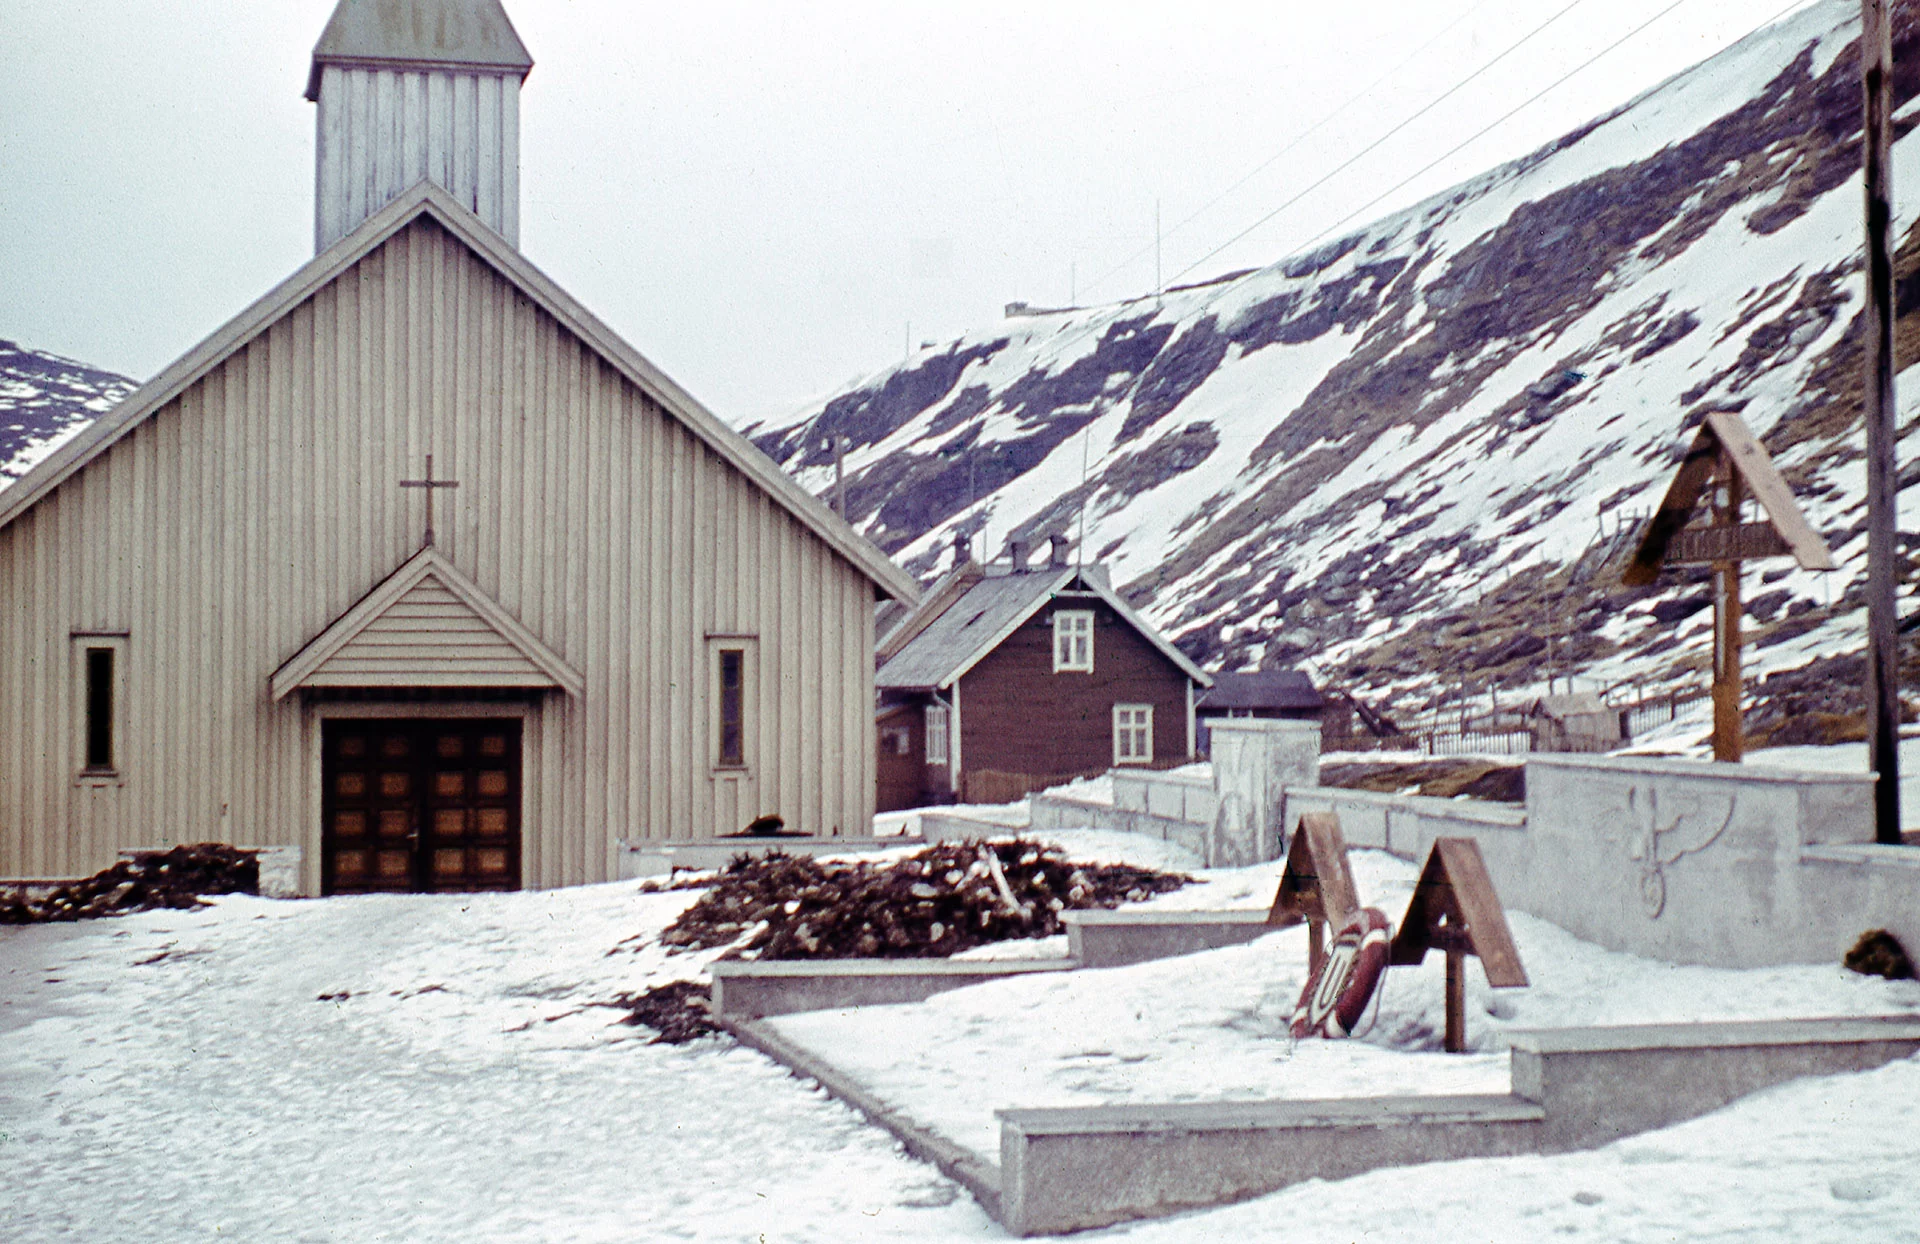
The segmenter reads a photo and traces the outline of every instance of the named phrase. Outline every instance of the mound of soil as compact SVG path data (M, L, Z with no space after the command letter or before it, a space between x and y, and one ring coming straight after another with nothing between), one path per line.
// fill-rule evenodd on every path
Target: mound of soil
M683 1044L721 1031L712 1021L710 987L704 983L683 980L652 987L636 995L619 995L613 1003L628 1010L627 1024L654 1028L657 1034L648 1044Z
M1915 976L1914 966L1904 947L1892 934L1882 928L1866 931L1847 952L1843 958L1843 965L1856 973L1879 976L1888 979L1911 979Z
M1524 766L1481 760L1458 758L1405 763L1361 762L1322 766L1319 782L1325 786L1391 793L1411 791L1424 796L1450 798L1459 795L1500 802L1524 803Z
M745 959L791 959L944 957L988 942L1048 936L1062 931L1060 913L1069 909L1110 908L1189 885L1193 878L1130 866L1073 864L1051 845L1018 839L991 843L976 841L935 845L895 863L829 863L777 853L735 859L712 881L710 890L662 934L665 945L700 950L737 943L727 956Z
M201 905L201 895L241 892L257 893L259 884L258 854L214 842L140 854L137 858L123 860L85 880L54 888L42 895L33 894L34 887L0 888L0 925L69 921L156 908L189 908Z

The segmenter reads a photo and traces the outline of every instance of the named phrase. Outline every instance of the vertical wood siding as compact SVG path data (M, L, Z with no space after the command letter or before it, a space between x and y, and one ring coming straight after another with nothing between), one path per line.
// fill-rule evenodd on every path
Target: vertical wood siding
M520 81L514 74L355 68L327 65L322 67L316 115L316 252L326 248L418 181L431 179L509 241L518 246L518 106Z
M547 886L608 879L618 839L683 839L730 831L766 812L808 832L864 833L873 813L872 582L432 221L415 222L240 350L1 531L0 538L0 876L78 876L105 866L122 847L207 840L304 846L307 887L317 887L320 710L303 694L272 702L269 674L418 549L424 519L421 490L399 488L434 453L436 473L461 484L435 498L436 547L586 678L584 697L547 692L527 711L523 867L526 884ZM79 786L82 707L71 667L74 631L126 631L128 735L119 744L121 783ZM755 636L746 697L747 770L715 771L713 636Z
M1016 774L1067 775L1101 771L1113 764L1113 708L1118 703L1153 706L1153 755L1156 765L1186 762L1189 757L1185 673L1105 604L1091 598L1059 599L1023 624L959 681L965 704L962 771L991 770ZM1091 611L1094 615L1093 672L1053 672L1053 614L1062 609Z

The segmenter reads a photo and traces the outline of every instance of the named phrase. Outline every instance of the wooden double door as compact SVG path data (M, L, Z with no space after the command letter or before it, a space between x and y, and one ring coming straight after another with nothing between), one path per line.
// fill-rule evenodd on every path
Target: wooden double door
M336 719L323 722L323 893L475 891L519 888L520 877L522 752L519 719Z

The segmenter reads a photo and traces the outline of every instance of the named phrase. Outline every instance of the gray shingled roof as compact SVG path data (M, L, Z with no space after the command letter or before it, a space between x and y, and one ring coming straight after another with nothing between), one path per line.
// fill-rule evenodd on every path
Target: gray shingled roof
M1038 608L1062 584L1072 577L1072 569L997 575L983 579L962 595L935 620L880 667L876 674L876 686L883 690L926 690L940 687L984 647Z
M1268 709L1273 710L1310 710L1324 707L1324 698L1314 687L1307 675L1297 670L1281 670L1225 672L1214 675L1215 683L1196 701L1196 710Z
M306 98L317 99L321 66L325 63L359 64L386 63L412 67L447 65L511 71L524 78L534 63L498 0L340 0L314 49Z

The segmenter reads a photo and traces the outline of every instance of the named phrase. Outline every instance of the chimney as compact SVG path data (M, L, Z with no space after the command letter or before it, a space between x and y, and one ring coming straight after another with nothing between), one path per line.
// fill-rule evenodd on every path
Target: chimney
M518 95L533 62L498 0L339 0L313 52L305 98L317 104L315 253L328 247L419 181L432 180L514 246L518 245Z
M1055 534L1049 538L1050 548L1050 566L1056 568L1062 568L1068 565L1068 555L1070 544L1068 537L1063 534Z
M956 531L953 538L954 564L956 568L967 563L971 558L971 542L969 536L963 532Z
M1029 542L1024 539L1011 539L1008 546L1009 550L1009 557L1012 569L1017 573L1025 570L1029 552Z

